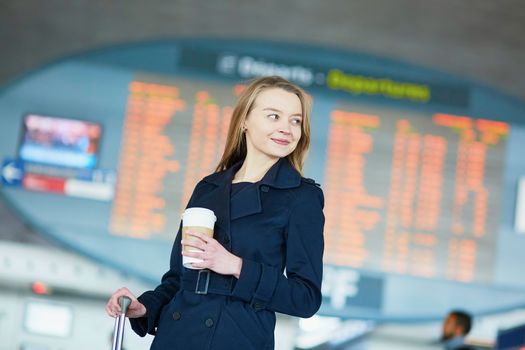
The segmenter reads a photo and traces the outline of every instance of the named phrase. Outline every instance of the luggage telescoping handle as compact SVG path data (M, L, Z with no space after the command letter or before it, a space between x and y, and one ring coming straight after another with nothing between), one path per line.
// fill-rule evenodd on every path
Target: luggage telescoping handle
M122 296L119 300L121 311L119 315L115 318L114 333L113 341L112 350L121 350L122 346L123 337L125 320L125 315L129 306L131 303L131 299L126 296Z

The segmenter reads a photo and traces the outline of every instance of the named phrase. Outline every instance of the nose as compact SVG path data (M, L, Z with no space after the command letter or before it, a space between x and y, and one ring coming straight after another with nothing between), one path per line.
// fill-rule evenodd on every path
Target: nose
M279 127L279 132L282 134L286 135L290 135L291 133L291 128L290 124L287 120L283 120L283 121Z

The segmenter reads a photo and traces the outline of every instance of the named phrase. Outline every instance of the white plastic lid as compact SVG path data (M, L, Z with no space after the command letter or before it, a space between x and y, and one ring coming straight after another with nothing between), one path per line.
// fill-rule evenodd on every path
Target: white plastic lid
M216 221L216 217L213 211L209 209L205 208L197 207L187 208L182 215L183 226L196 226L205 227L213 229Z

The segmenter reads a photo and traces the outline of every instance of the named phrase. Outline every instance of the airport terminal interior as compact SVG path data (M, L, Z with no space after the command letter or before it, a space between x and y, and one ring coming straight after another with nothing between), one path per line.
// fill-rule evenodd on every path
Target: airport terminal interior
M0 350L112 349L115 320L104 312L106 303L113 291L125 286L138 295L157 286L168 265L183 211L197 182L214 171L222 155L235 101L250 79L278 75L302 87L312 98L311 144L303 175L316 181L324 192L324 246L321 309L311 318L299 318L277 313L275 350L308 350L525 349L525 156L525 5L524 1L386 0L291 0L256 2L236 0L72 1L0 1ZM449 313L457 310L471 316L471 325L461 337L464 347L453 347L441 338ZM154 336L138 337L125 320L123 350L149 350Z

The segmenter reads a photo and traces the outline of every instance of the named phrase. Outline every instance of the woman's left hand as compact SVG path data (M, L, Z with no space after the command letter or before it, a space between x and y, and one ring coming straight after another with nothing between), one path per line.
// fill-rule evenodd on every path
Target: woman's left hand
M206 268L223 275L232 275L239 278L242 266L242 259L232 254L228 251L216 240L200 232L186 231L186 235L193 236L193 239L188 239L181 241L182 245L202 250L198 252L190 252L182 251L182 255L203 260L203 262L196 262L191 265L197 268Z

